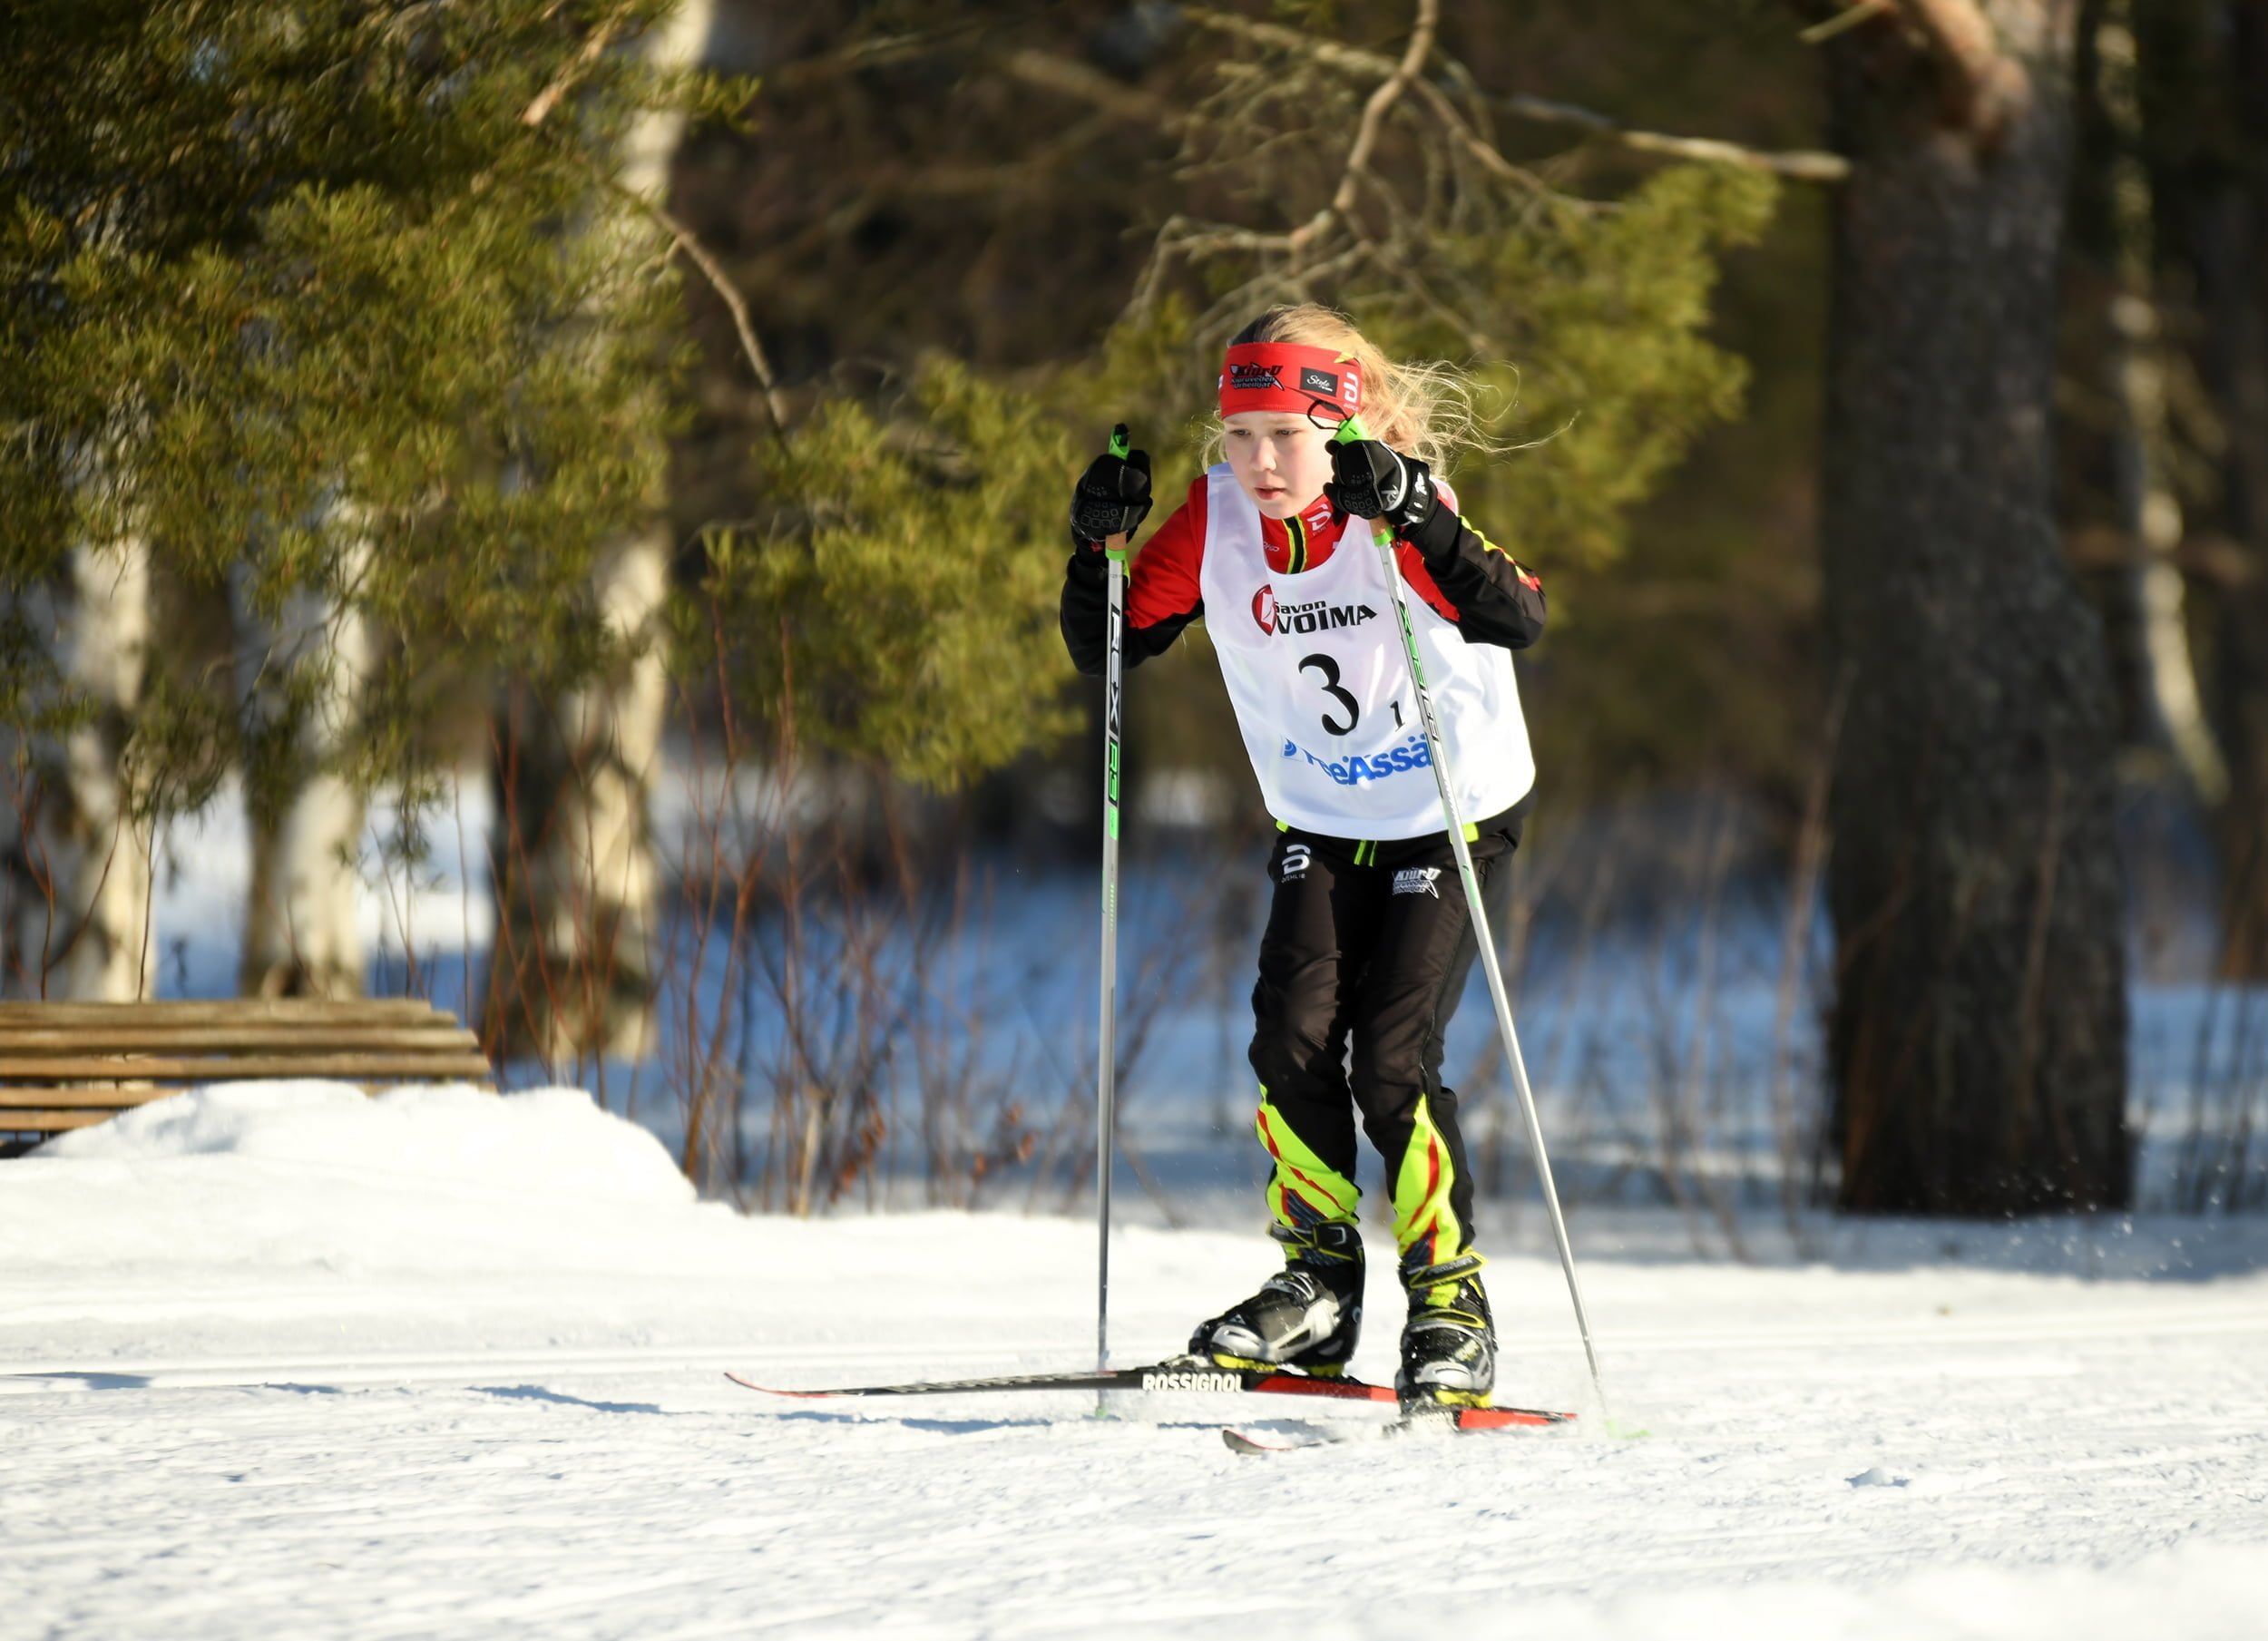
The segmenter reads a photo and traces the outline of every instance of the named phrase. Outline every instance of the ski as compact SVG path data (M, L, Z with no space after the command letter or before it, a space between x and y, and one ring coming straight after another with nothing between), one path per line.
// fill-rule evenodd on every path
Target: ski
M1516 1408L1446 1408L1406 1414L1386 1424L1352 1426L1331 1430L1311 1430L1295 1438L1273 1432L1227 1427L1222 1431L1224 1442L1232 1451L1251 1455L1292 1451L1309 1447L1421 1436L1468 1434L1505 1430L1549 1428L1573 1421L1574 1413Z
M766 1394L801 1399L928 1395L1007 1392L1093 1391L1117 1390L1152 1392L1246 1392L1291 1395L1391 1404L1399 1400L1393 1388L1351 1378L1326 1378L1287 1370L1227 1367L1193 1358L1176 1358L1142 1366L1112 1370L1025 1373L957 1380L924 1381L866 1386L792 1389L761 1383L737 1372L725 1374L734 1383Z

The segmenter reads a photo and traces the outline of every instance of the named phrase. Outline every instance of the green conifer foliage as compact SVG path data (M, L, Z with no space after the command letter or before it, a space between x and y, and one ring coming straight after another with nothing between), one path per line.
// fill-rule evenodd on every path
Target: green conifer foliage
M1498 436L1536 447L1460 471L1457 483L1510 552L1600 566L1621 556L1631 512L1654 492L1703 430L1740 415L1748 366L1709 337L1710 299L1724 254L1757 239L1771 219L1778 189L1767 175L1727 167L1686 165L1661 170L1619 199L1610 212L1554 204L1530 232L1451 239L1442 249L1465 285L1482 293L1501 330L1501 351L1476 372L1495 393ZM1423 314L1393 332L1410 353L1457 357L1459 338Z
M597 213L630 210L602 186L611 143L645 99L684 93L593 41L635 34L669 1L326 5L272 0L28 0L11 7L0 96L0 602L54 577L73 543L146 535L160 576L193 589L229 584L263 618L298 591L362 609L394 636L398 649L367 695L354 756L368 776L407 773L415 722L469 665L564 680L600 664L602 644L584 586L601 541L660 500L657 376L670 362L655 338L675 295L657 271L653 232L585 232ZM66 706L34 630L19 620L5 634L5 693L25 717ZM212 761L198 740L232 719L177 708L142 733L144 758ZM291 736L246 723L239 754L288 747Z
M820 745L875 758L902 777L949 788L1065 732L1077 719L1058 691L1061 651L1054 618L1067 541L1067 487L1079 464L1074 443L1039 397L940 357L925 361L890 413L841 398L757 454L774 510L758 530L711 532L701 591L679 613L679 630L699 665L714 666L718 641L738 708Z

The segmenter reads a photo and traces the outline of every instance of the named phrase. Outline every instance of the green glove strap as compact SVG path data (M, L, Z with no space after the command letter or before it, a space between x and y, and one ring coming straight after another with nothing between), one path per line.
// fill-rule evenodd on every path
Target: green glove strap
M1367 440L1370 436L1358 417L1350 415L1341 423L1331 442L1347 444ZM1390 544L1393 534L1383 520L1374 522L1373 540L1375 543L1382 546Z
M1109 454L1123 460L1130 454L1130 439L1129 429L1126 424L1114 425L1108 448ZM1130 535L1128 546L1113 549L1105 542L1103 548L1105 557L1125 566L1130 562Z

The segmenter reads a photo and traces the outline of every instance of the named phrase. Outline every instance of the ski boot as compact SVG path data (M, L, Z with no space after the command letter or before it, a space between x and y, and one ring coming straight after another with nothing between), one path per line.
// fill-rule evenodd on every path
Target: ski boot
M1400 1363L1395 1386L1405 1415L1440 1409L1488 1406L1493 1383L1496 1350L1491 1314L1478 1273L1484 1261L1471 1252L1431 1267L1404 1265L1402 1275L1410 1295L1410 1310L1401 1340Z
M1287 1245L1286 1267L1265 1283L1256 1294L1198 1326L1189 1342L1190 1354L1226 1367L1292 1366L1320 1377L1339 1377L1355 1349L1360 1332L1364 1277L1364 1252L1358 1226L1333 1221L1300 1230L1276 1224L1269 1234Z

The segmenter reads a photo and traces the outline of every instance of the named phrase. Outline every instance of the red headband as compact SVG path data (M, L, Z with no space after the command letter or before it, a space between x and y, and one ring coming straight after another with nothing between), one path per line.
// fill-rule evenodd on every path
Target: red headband
M1252 343L1229 347L1219 382L1220 412L1224 416L1246 411L1286 412L1307 415L1328 409L1343 418L1357 413L1362 400L1360 366L1352 356L1325 347L1283 343Z

